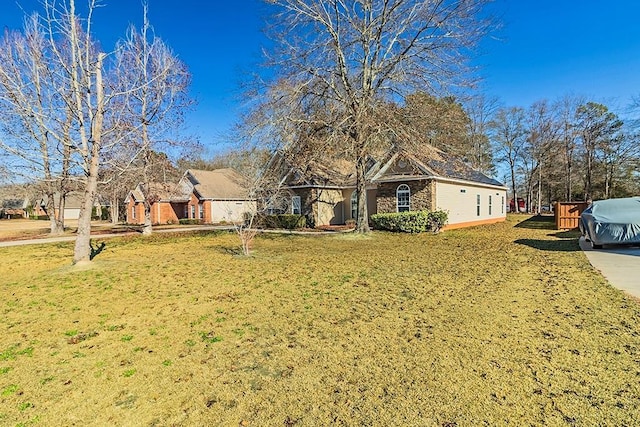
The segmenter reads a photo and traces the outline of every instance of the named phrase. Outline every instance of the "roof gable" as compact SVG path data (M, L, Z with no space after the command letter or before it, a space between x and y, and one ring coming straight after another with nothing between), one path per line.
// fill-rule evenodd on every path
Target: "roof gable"
M199 199L239 200L247 200L249 192L242 176L234 170L229 168L224 168L211 171L199 170L190 170L186 171L178 187L179 196L189 196L193 191Z
M504 187L502 183L475 170L462 161L430 145L424 144L411 153L403 149L399 149L389 157L376 175L370 179L374 182L380 182L397 181L405 179L438 178L459 180L495 186Z
M473 169L469 165L449 154L428 144L424 144L411 150L395 147L388 151L377 160L373 158L367 158L366 182L381 182L435 178L456 180L494 186L504 187L504 184ZM284 175L284 184L290 187L298 186L327 187L352 187L356 185L355 166L353 162L345 162L339 163L336 159L325 163L313 162L297 166L293 166L289 164Z

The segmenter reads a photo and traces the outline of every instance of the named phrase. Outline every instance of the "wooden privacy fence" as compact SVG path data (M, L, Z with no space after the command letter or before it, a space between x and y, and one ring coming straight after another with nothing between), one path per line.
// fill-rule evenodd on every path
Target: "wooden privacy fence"
M588 207L588 203L584 202L556 202L554 205L555 225L557 230L568 230L578 228L580 214Z

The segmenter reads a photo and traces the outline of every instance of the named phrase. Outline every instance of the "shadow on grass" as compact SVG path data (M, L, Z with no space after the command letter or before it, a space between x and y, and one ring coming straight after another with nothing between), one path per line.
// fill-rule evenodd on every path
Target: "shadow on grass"
M553 216L535 215L515 225L516 228L537 229L542 229L555 230L555 221Z
M578 239L581 235L580 231L578 230L564 230L566 231L561 231L554 233L547 234L547 236L554 237L562 239Z
M217 246L213 246L213 249L220 253L228 255L236 256L240 256L243 255L240 247L232 246L227 246L215 245Z
M557 241L551 240L527 239L519 239L514 242L522 245L545 251L566 252L580 251L581 250L577 239L571 240L566 239Z
M90 242L90 249L91 247L90 254L90 258L88 259L92 260L103 251L106 246L106 242L102 242L94 247L93 243Z

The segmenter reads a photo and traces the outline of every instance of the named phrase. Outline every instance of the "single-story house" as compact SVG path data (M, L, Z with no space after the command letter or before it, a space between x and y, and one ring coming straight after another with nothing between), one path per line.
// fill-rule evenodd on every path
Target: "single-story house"
M177 222L181 219L188 219L199 220L204 223L237 222L243 220L244 213L257 209L255 201L250 199L248 189L243 184L243 177L234 170L229 168L208 171L202 170L187 170L174 188L157 196L152 204L152 223L161 224ZM135 190L131 191L125 200L127 207L127 222L134 224L144 224L144 195L139 185Z
M0 202L0 218L14 219L19 218L29 218L29 208L30 204L28 198L8 198L10 199L5 199Z
M432 146L425 145L417 152L411 152L401 149L392 149L377 160L369 159L366 173L368 214L424 210L443 210L448 212L448 222L445 229L500 222L506 220L506 200L507 188L501 183L470 167L463 162ZM284 179L284 190L290 195L289 213L305 215L315 226L344 224L347 220L355 219L357 210L355 168L352 164L347 168L343 165L337 168L324 164L307 162L303 167L290 167Z
M80 210L83 203L84 194L80 191L73 191L66 194L64 198L64 220L75 220L79 219ZM35 216L48 216L47 208L48 196L44 195L36 199L33 207ZM108 204L100 196L96 196L93 205L92 217L101 217L103 210L108 210ZM60 204L60 197L59 193L54 193L54 210L58 211Z
M153 182L149 184L148 192L143 188L143 184L138 184L135 189L131 190L127 195L124 201L126 208L126 222L130 224L144 224L145 220L145 194L148 194L151 201L150 211L152 224L158 224L177 223L181 217L177 213L180 209L172 205L171 198L171 193L175 187L175 183L163 183Z

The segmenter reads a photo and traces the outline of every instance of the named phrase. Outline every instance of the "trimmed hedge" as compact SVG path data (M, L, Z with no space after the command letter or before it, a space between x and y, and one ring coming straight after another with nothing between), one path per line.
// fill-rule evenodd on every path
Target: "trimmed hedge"
M448 219L448 212L440 210L431 212L427 211L414 211L395 213L383 213L371 215L371 219L374 229L396 232L417 233L430 231L437 232L445 225Z
M182 218L184 219L179 219L179 224L184 225L197 225L201 224L201 220L199 219L190 219Z
M261 220L262 224L265 228L278 229L285 229L289 230L306 227L307 223L305 216L301 215L287 214L279 214L277 215L265 215Z

